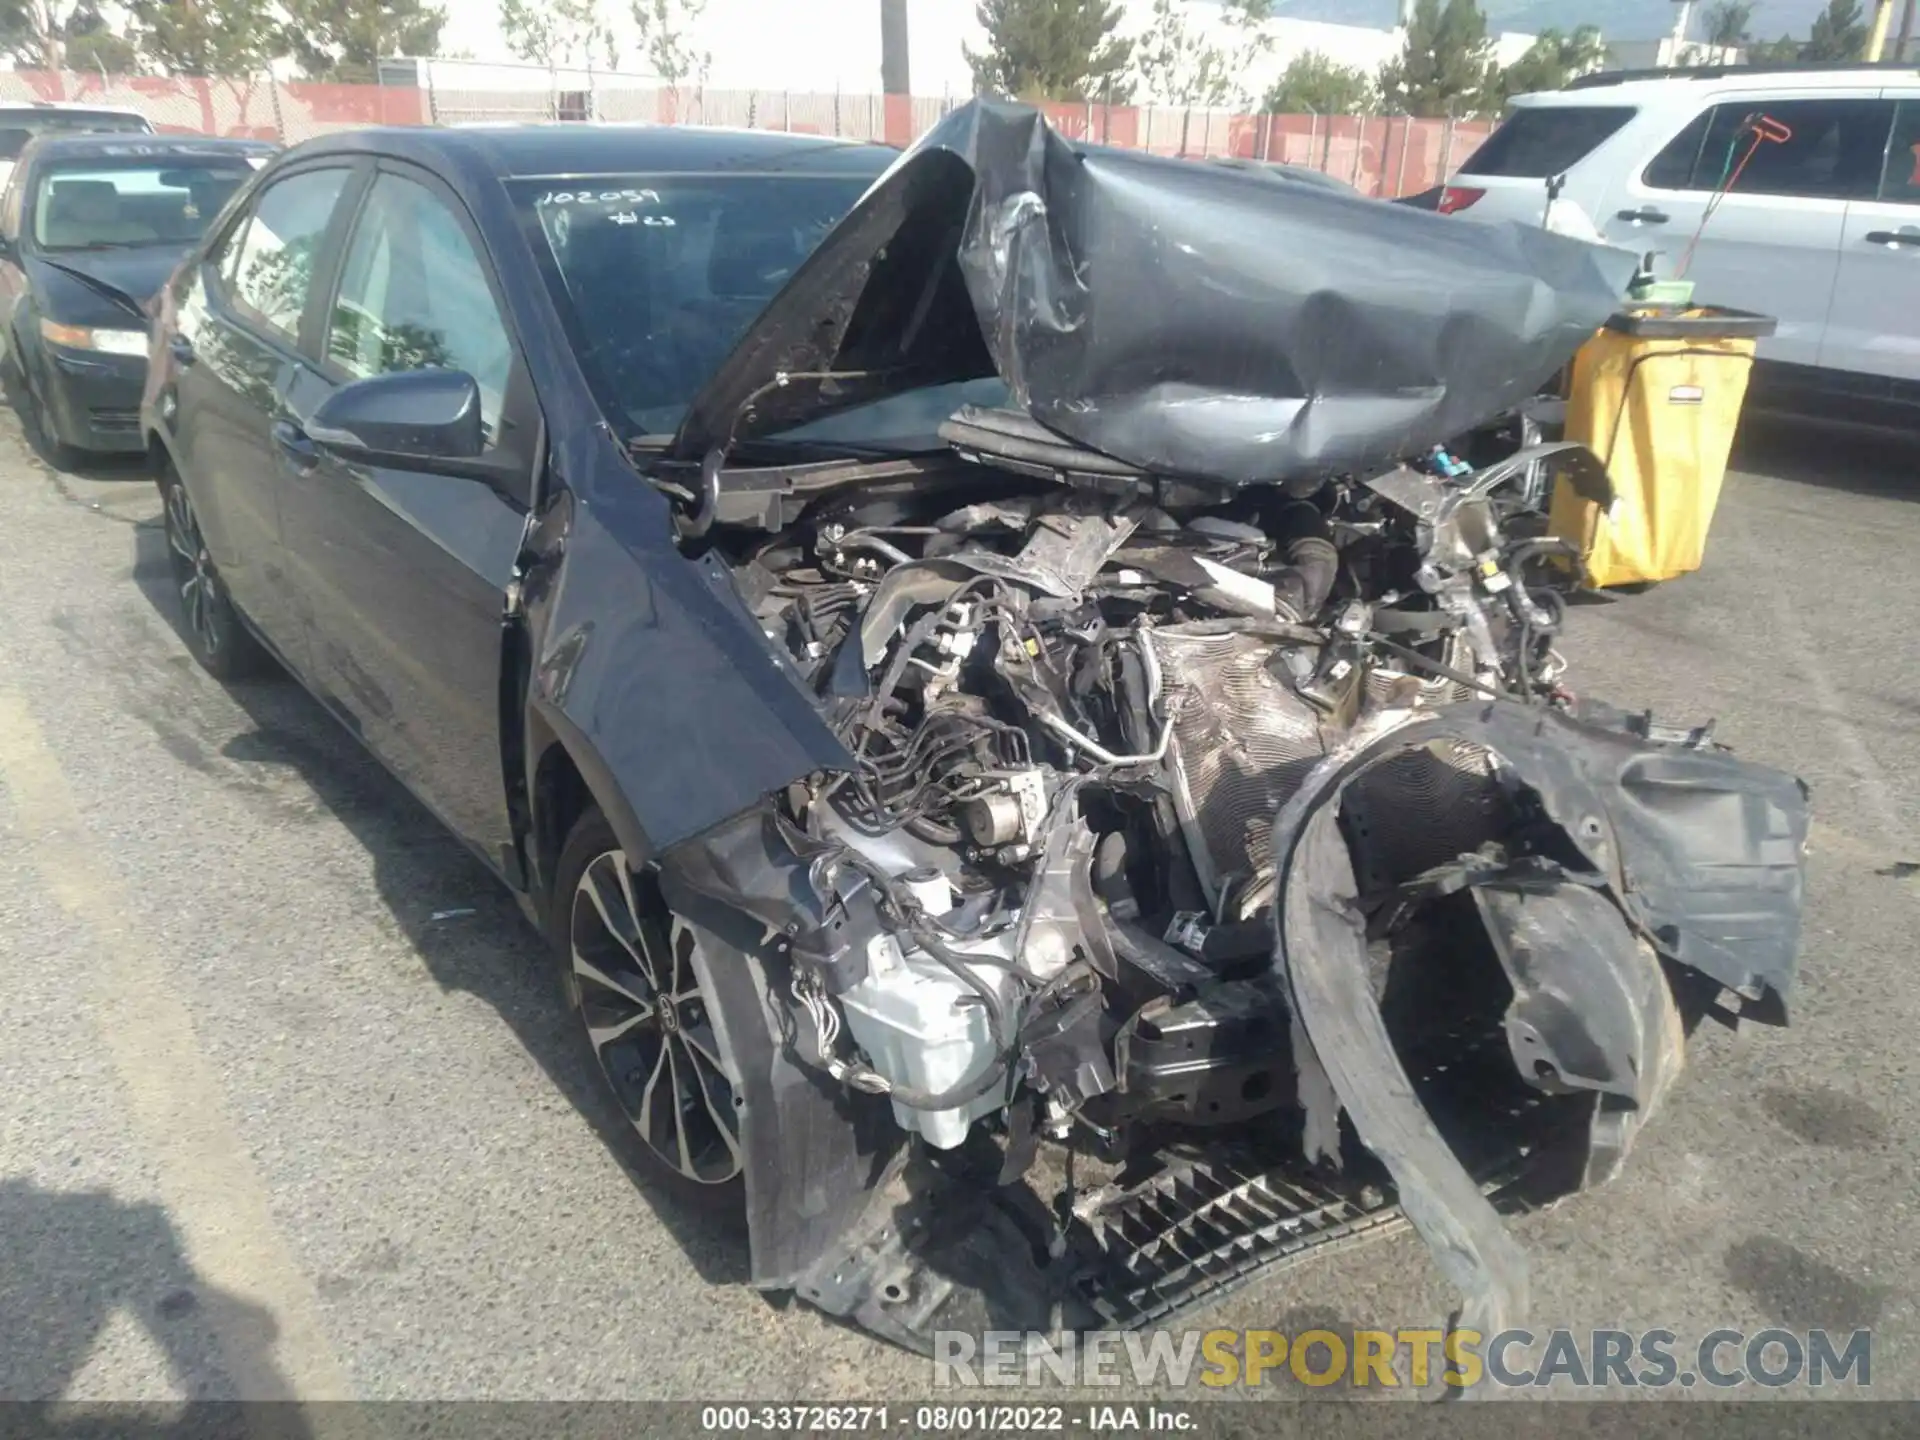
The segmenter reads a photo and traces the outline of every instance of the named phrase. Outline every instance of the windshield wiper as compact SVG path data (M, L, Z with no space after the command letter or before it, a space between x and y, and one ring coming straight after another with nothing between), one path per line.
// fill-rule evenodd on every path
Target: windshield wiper
M143 305L128 293L84 271L48 257L42 253L40 258L46 263L77 280L111 301L127 309L139 318L144 326L151 319Z

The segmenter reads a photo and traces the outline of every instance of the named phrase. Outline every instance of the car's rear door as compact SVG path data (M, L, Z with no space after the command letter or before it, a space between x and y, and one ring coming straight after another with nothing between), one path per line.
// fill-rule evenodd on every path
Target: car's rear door
M1885 98L1897 107L1877 194L1849 205L1845 222L1837 283L1820 361L1822 367L1897 380L1920 381L1920 89L1904 93L1888 92Z
M220 575L237 604L288 662L305 673L305 626L284 567L279 489L284 481L270 434L285 391L301 364L299 333L316 272L344 215L342 205L357 185L355 164L335 160L285 171L269 180L208 251L178 308L170 362L174 383L173 452Z
M1628 249L1663 252L1662 275L1685 266L1699 302L1770 314L1779 321L1776 337L1762 343L1761 352L1768 360L1817 365L1836 282L1848 201L1875 192L1892 110L1875 89L1834 89L1810 98L1778 99L1761 94L1721 96L1617 191L1602 224L1607 240ZM1761 116L1786 128L1789 139L1756 143L1748 122Z
M285 520L288 553L310 622L309 644L319 685L387 764L475 849L505 866L511 853L501 742L501 674L505 596L523 536L540 436L538 413L481 238L454 191L416 167L384 161L359 205L330 294L317 315L317 364L301 370L278 431L281 462L289 475ZM491 477L477 480L457 466L400 469L350 463L312 447L304 427L336 387L385 373L426 368L461 369L476 378L482 397Z

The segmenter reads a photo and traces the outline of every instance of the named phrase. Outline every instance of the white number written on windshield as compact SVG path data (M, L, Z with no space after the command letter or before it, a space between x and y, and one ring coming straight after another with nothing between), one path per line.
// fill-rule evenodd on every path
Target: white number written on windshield
M650 189L613 189L600 191L590 190L549 192L538 201L540 206L585 204L656 205L662 202L657 191Z

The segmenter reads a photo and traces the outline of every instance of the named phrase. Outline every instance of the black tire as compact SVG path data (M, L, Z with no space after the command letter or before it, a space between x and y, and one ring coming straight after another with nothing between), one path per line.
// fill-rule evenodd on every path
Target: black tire
M50 416L33 381L31 365L15 359L12 351L9 358L14 370L9 377L14 386L15 403L30 440L37 448L42 458L56 470L71 471L85 461L84 452L60 439L55 432Z
M733 1066L715 1037L709 1003L690 961L699 940L666 906L650 876L630 871L619 841L598 808L589 808L574 825L557 864L548 929L568 1007L580 1021L579 1035L635 1143L626 1147L659 1185L732 1226L744 1218L744 1177ZM659 1002L663 982L669 1003Z
M192 655L204 669L222 681L238 680L267 669L265 652L244 623L226 593L202 537L190 497L177 474L169 466L158 480L163 502L165 533L171 566L182 609L182 634Z

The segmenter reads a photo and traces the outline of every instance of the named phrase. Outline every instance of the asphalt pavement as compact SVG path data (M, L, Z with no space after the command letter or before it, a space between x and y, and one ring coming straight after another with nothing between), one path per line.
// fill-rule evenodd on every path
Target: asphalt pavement
M283 680L224 687L196 669L181 641L155 493L138 469L53 473L3 412L0 421L0 1098L0 1398L840 1398L925 1396L926 1363L744 1285L744 1257L725 1229L635 1182L608 1141L617 1125L574 1049L544 952L502 890L300 690ZM1805 775L1816 810L1801 989L1787 1030L1702 1031L1681 1081L1616 1184L1514 1225L1531 1258L1535 1327L1873 1329L1873 1392L1920 1399L1920 1073L1920 566L1920 445L1770 426L1747 435L1701 574L1575 611L1567 649L1577 687L1675 720L1712 718L1740 753ZM1438 1325L1452 1299L1419 1242L1403 1236L1259 1281L1184 1324L1298 1329Z

